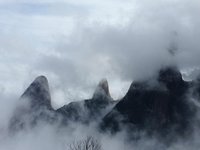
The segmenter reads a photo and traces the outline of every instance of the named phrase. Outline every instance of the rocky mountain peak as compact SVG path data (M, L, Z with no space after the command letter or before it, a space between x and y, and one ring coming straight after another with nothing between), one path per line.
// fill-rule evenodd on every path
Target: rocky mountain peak
M159 75L158 80L161 82L166 83L179 82L183 81L182 76L179 70L175 67L166 67L168 68L164 68L159 71Z
M103 96L104 97L111 98L109 90L109 87L107 79L102 79L99 83L93 95L94 100L96 98L98 98Z
M45 106L46 107L50 108L51 106L51 98L49 90L49 86L47 78L44 76L40 76L36 78L30 85L26 90L21 97L22 99L25 98L23 99L28 99L30 102L31 108L36 108Z

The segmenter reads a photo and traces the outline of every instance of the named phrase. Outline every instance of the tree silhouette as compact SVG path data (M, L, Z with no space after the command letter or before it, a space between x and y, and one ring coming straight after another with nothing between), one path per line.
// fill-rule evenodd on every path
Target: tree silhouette
M101 146L99 142L97 142L99 141L95 139L91 136L88 136L86 139L78 141L76 141L69 145L69 150L101 150Z

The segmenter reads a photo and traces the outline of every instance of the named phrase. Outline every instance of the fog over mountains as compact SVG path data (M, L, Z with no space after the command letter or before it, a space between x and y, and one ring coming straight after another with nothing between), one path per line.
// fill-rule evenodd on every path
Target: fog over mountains
M152 1L144 0L36 0L0 0L0 107L0 150L68 150L70 144L82 141L92 136L101 146L101 150L197 150L200 146L199 118L200 96L200 33L199 29L200 23L200 0L156 0Z
M119 100L113 100L110 94L108 82L105 78L99 83L91 99L73 102L67 104L56 110L51 106L51 96L47 78L43 76L38 76L22 95L19 100L24 105L19 105L15 110L9 122L8 132L11 136L15 136L21 133L28 132L32 132L38 128L51 126L57 134L55 138L61 134L60 132L67 132L72 133L83 127L89 130L86 134L90 135L92 130L92 136L97 137L100 141L108 136L111 142L113 137L114 139L123 138L128 146L124 149L129 149L137 143L141 141L144 142L154 140L158 142L152 143L151 147L142 145L137 145L136 149L140 149L140 146L144 146L143 149L160 149L161 147L164 149L169 149L180 142L187 141L189 142L197 139L193 139L200 128L198 113L200 109L198 104L200 100L200 85L199 78L192 81L184 81L177 67L171 66L167 66L160 69L156 76L145 80L135 81L133 82L125 96ZM109 149L105 143L101 143L104 145L104 149ZM198 146L198 145L191 145L192 148Z

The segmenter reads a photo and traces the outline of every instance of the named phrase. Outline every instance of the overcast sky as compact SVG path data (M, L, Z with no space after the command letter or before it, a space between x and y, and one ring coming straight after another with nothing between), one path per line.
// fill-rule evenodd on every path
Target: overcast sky
M163 66L170 64L175 64L180 67L184 73L197 72L200 65L200 16L200 0L154 0L154 2L147 0L42 0L0 0L0 87L0 91L1 95L15 95L20 96L30 83L39 75L44 75L48 78L51 90L54 107L58 107L71 101L78 100L91 97L95 87L102 78L107 78L110 85L111 95L115 98L121 98L127 91L132 81L145 78L152 75L154 71Z

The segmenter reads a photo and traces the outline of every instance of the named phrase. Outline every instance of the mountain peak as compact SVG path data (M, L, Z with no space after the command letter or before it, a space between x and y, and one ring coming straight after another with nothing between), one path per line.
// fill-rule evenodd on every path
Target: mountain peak
M38 76L33 82L43 83L48 84L48 81L46 77L42 75L40 76Z
M126 95L125 95L103 119L103 123L101 125L102 129L111 129L111 132L116 132L120 130L123 125L127 125L128 129L132 130L132 127L136 127L136 129L146 130L150 134L157 131L163 135L163 133L167 133L169 128L173 128L173 133L174 131L178 134L183 134L190 125L190 121L189 121L196 111L192 104L193 103L189 104L185 95L189 89L188 82L183 80L181 74L177 68L172 67L168 67L163 69L159 71L158 82L151 84L150 80L144 81L134 81Z
M164 84L165 84L168 89L174 89L176 87L182 86L184 82L182 78L182 75L180 71L179 71L177 67L168 67L161 69L159 72L158 81Z
M179 70L175 67L168 67L161 69L159 72L159 80L165 82L178 81L182 80L182 76Z
M103 78L105 79L103 79L99 82L98 87L102 89L102 91L103 89L107 96L110 96L109 87L107 79Z
M50 108L51 106L51 98L49 90L49 86L47 78L44 76L38 76L30 85L26 90L21 97L22 98L28 99L30 102L31 108L36 108L45 106L46 107Z
M102 96L107 96L105 97L111 98L109 90L109 87L107 79L106 80L105 78L101 80L98 85L94 93L93 98L98 98Z

